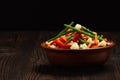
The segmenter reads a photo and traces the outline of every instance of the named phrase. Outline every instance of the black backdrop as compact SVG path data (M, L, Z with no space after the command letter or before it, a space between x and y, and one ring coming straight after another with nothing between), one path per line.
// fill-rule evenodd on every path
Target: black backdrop
M60 4L49 4L49 2L48 2L44 5L43 3L39 4L40 6L32 8L25 7L23 8L7 8L1 9L1 15L0 30L41 30L39 31L46 30L60 30L64 28L63 24L65 23L69 23L68 24L72 21L79 23L93 30L100 31L119 31L120 24L120 20L119 4L111 2L107 2L103 4L100 3L104 3L103 2L96 4L92 4L88 2L87 4L77 3L65 3L63 6L60 2Z
M55 8L53 8L57 6L47 7L43 9L44 8L32 8L32 22L33 26L37 27L41 27L42 30L55 30L62 29L64 28L63 24L65 23L69 23L68 24L72 21L76 21L74 22L79 23L93 30L102 31L119 31L120 29L119 30L120 24L120 16L119 7L118 5L111 2L111 4L106 3L104 4L97 4L93 6L92 4L87 6L88 5L79 5L81 4L77 5L78 4L69 6L67 5L63 7L62 6Z

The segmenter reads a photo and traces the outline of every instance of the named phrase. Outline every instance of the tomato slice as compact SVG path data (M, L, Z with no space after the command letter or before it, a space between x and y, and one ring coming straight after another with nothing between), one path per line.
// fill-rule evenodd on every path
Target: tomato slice
M72 40L74 42L76 42L81 36L81 34L80 33L76 33Z

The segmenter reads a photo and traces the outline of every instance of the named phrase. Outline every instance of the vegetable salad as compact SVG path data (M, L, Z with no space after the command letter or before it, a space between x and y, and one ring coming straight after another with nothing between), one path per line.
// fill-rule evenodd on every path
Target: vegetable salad
M51 48L56 48L71 49L82 49L93 48L104 47L109 45L109 43L107 39L108 38L104 38L103 35L100 35L96 32L89 29L84 26L83 26L80 24L74 24L73 20L70 24L64 24L65 28L61 31L55 36L46 41L46 45Z

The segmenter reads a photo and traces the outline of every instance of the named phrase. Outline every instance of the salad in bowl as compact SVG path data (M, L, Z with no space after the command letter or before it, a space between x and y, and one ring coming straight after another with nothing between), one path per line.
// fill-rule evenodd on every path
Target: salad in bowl
M72 23L68 25L69 24L64 24L64 25L66 28L62 30L59 34L54 37L50 39L45 42L47 46L51 48L54 48L58 49L56 48L67 49L83 49L94 48L105 47L110 45L110 42L109 44L108 39L103 37L103 35L99 35L98 33L87 28L86 27L79 24L77 24L73 25L74 22L70 22Z
M42 48L46 50L45 51L47 55L49 62L54 65L65 66L77 66L100 65L105 63L109 57L109 56L111 52L112 47L115 45L114 41L111 41L107 38L103 36L103 35L91 30L80 24L74 24L74 22L69 23L71 24L64 24L65 28L56 35L53 37L41 43Z

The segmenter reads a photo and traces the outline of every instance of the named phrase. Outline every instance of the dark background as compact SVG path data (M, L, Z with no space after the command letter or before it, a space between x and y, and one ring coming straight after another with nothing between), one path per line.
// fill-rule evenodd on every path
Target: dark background
M40 30L38 31L47 30L60 30L64 28L63 24L65 23L69 24L72 20L73 21L77 23L81 24L93 30L100 31L119 31L120 23L120 16L119 7L120 7L118 3L116 2L108 1L110 2L98 2L94 3L86 2L77 2L73 3L72 1L70 2L60 2L52 3L52 4L48 2L39 3L39 6L35 6L31 8L28 7L18 8L13 7L15 8L8 7L10 8L5 8L1 9L1 15L0 20L1 18L0 25L1 30ZM65 4L62 4L63 3Z
M42 10L40 9L42 8L32 8L32 22L33 26L37 27L41 27L41 29L48 30L50 29L51 30L63 29L64 28L63 24L65 23L69 24L72 20L73 21L77 23L79 23L87 27L88 27L93 30L104 31L114 31L112 30L116 31L119 30L120 23L119 18L120 20L120 16L118 11L115 7L115 9L109 8L105 8L107 9L103 8L103 9L101 8L91 9L93 8L89 9L85 8L83 9L79 8L75 9L67 8L66 10L56 9L48 11L45 11L48 9Z
M4 7L0 9L1 14L0 15L0 30L28 30L32 29L32 8L26 8L28 7L21 8L13 6L15 7L13 7L7 6L9 7L5 8Z

